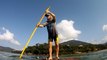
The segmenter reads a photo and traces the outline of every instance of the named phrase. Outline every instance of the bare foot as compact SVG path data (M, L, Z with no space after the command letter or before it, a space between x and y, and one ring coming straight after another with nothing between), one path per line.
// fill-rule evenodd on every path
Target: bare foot
M48 60L52 60L52 57L49 57Z
M46 60L52 60L52 57L47 57Z
M56 60L59 60L59 57L56 57Z

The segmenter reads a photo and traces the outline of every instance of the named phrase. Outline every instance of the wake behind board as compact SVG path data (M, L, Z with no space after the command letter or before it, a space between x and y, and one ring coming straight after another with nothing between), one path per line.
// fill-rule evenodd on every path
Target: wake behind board
M59 60L81 60L78 58L67 57L65 58L60 58ZM52 60L56 60L58 59L53 58ZM48 60L46 59L40 59L43 60Z

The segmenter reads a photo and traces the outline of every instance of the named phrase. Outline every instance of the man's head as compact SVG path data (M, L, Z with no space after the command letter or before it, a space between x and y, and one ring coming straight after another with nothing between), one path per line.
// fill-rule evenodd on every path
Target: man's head
M46 16L48 20L52 20L53 18L51 14L52 13L48 13L44 15Z
M46 13L45 15L47 18L50 14L51 13Z

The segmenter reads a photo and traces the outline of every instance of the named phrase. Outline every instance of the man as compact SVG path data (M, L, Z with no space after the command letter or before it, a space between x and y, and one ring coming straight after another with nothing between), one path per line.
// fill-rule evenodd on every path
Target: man
M48 60L52 60L52 43L54 39L56 50L56 59L58 60L59 58L59 47L58 38L58 34L56 30L56 18L54 14L48 10L46 11L45 12L45 17L47 17L47 21L43 24L37 24L38 27L43 27L47 26L48 35L48 39L49 49L49 56Z

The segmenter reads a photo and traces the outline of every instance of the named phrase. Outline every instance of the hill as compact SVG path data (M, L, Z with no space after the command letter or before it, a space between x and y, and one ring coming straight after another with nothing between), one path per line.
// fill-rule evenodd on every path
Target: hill
M0 46L0 51L11 52L15 49L9 48L11 47L6 47Z
M90 43L84 42L76 40L72 40L65 42L59 44L63 45L70 45L74 46L81 45L93 45Z

